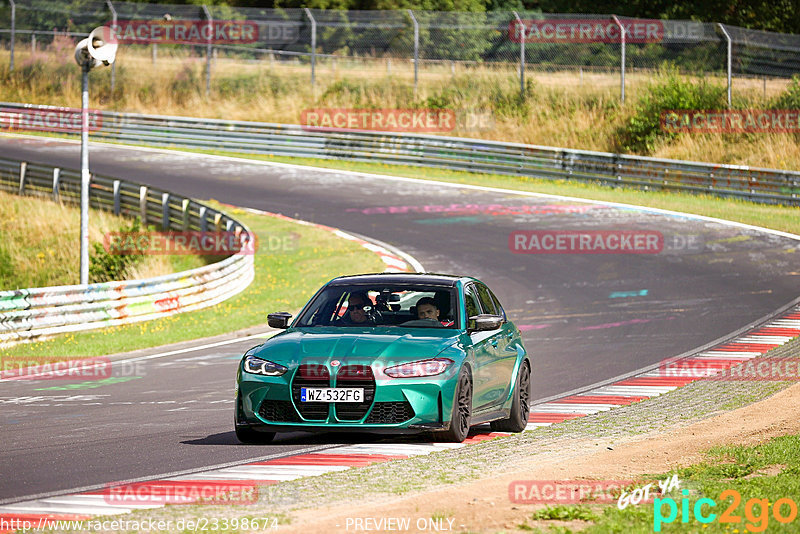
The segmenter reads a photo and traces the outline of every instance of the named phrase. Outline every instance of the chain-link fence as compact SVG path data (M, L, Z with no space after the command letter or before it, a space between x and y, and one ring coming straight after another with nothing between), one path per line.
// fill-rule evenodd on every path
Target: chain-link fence
M0 9L0 44L10 52L9 69L14 70L15 56L52 45L54 39L79 38L98 25L113 25L118 39L132 50L149 48L152 63L171 56L205 58L205 91L209 90L216 60L263 61L307 72L313 87L321 78L345 69L371 75L379 72L407 78L416 90L421 75L470 68L503 69L517 74L523 91L526 72L563 72L582 81L585 73L604 73L617 79L621 98L625 99L626 75L654 70L667 61L684 72L699 76L727 76L729 89L731 77L789 77L800 72L800 36L752 30L718 24L676 20L645 20L603 15L554 15L535 12L439 12L408 10L384 11L343 11L308 9L272 9L136 3L119 1L77 0L61 3L42 0L8 0Z

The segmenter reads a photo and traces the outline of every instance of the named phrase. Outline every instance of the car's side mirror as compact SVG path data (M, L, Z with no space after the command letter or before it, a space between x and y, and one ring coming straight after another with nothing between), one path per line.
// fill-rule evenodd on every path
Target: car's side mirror
M292 313L284 312L269 313L267 317L268 321L268 324L271 328L284 329L288 328L289 321L292 317Z
M488 314L480 314L480 315L469 317L470 324L474 321L474 327L469 329L470 332L487 331L495 330L501 327L504 322L504 316Z

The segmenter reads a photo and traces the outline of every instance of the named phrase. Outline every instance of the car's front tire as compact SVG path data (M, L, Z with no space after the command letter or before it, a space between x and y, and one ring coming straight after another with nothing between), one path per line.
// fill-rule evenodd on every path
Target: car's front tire
M434 433L434 439L447 442L455 442L459 443L464 441L468 435L471 424L472 402L472 384L469 372L466 368L462 368L459 374L451 415L450 428L446 431L438 432Z
M252 444L266 444L272 442L276 434L275 432L260 432L249 426L235 425L235 433L238 440L243 443Z
M517 432L522 432L527 427L530 410L530 368L526 359L521 364L516 380L514 397L512 401L511 411L509 418L490 422L490 426L493 431Z
M272 442L276 434L275 432L259 432L247 424L243 412L241 398L237 398L234 420L234 427L236 436L239 441L243 443L256 444L266 444Z

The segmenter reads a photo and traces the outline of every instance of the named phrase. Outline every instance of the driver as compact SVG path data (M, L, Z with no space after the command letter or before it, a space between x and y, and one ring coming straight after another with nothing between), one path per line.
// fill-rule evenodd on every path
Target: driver
M364 309L365 306L371 306L372 303L367 294L359 291L351 293L348 299L347 311L337 322L342 325L365 325L371 323L370 319Z

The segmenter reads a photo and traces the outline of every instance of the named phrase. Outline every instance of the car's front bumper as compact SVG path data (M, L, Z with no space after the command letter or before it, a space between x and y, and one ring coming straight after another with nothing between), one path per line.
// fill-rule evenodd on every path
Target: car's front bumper
M238 386L237 400L241 413L239 417L240 423L270 431L364 431L380 433L408 433L446 430L449 426L452 405L456 385L450 374L425 378L386 379L374 379L373 398L358 410L353 409L353 403L328 403L309 413L308 406L303 406L293 394L291 373L276 377L269 377L245 373L240 370L237 382Z
M248 425L249 427L259 431L268 432L294 432L298 431L307 432L322 432L326 433L345 432L355 433L362 432L373 434L388 434L392 435L405 434L417 434L429 432L433 432L448 431L451 422L447 421L443 423L411 425L407 426L371 425L361 424L355 425L339 424L317 425L275 424L256 423Z

